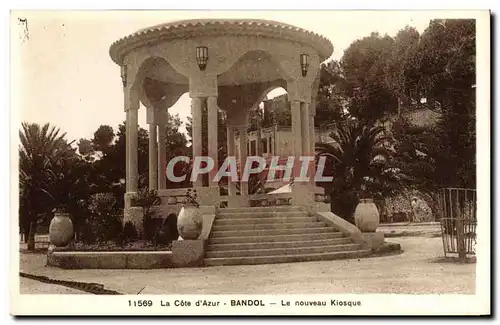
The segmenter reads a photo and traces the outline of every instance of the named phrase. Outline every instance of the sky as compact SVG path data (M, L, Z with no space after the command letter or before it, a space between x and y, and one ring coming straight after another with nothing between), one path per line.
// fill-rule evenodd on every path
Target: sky
M325 36L331 41L334 47L333 59L340 59L345 49L354 41L375 32L392 36L407 25L414 27L422 33L431 19L440 18L439 12L427 11L257 11L171 11L67 12L54 12L13 12L11 19L11 40L12 44L11 73L13 93L12 107L15 124L22 121L52 124L59 127L66 133L69 140L77 140L81 138L90 138L100 125L106 124L116 128L125 118L123 106L123 94L119 67L109 58L109 47L114 41L145 27L176 20L203 18L253 18L275 20L301 27ZM183 122L190 114L190 99L186 93L168 112L180 115ZM147 129L145 109L139 111L139 125ZM270 98L283 92L279 89L270 94Z

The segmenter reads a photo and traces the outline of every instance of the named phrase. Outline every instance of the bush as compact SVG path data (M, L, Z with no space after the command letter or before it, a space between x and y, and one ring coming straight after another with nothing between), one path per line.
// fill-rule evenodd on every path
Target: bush
M167 218L163 219L154 219L157 220L161 220L161 226L158 222L155 226L157 227L153 231L152 241L155 246L160 245L164 246L172 243L172 241L176 240L179 236L177 228L177 216L174 214L170 214Z
M156 190L150 190L147 188L142 188L132 197L131 202L132 206L142 207L143 213L144 240L152 240L156 229L158 229L155 224L155 221L153 217L154 212L150 210L153 206L161 204L161 200L158 196Z
M178 239L179 235L177 227L177 215L173 214L171 214L164 220L163 227L167 237L167 241L170 243L171 242Z
M138 237L138 235L136 227L129 221L130 222L126 222L123 228L122 234L123 236L123 240L126 242L130 242L137 239Z
M91 196L89 209L91 214L90 219L87 225L88 228L84 237L86 237L87 241L93 242L89 237L94 237L99 242L105 242L111 240L118 240L120 235L122 232L122 221L123 215L120 210L116 209L116 198L110 193L98 193Z

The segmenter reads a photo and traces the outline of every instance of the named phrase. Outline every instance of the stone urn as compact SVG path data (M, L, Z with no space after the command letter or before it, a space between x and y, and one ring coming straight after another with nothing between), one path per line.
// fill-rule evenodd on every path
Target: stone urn
M193 205L184 205L181 209L178 216L177 221L177 227L180 238L181 237L185 240L193 240L198 239L202 231L203 221L199 208Z
M380 217L379 212L373 200L374 199L361 199L356 208L354 214L354 218L356 227L362 232L375 232L380 222Z
M50 242L57 247L61 247L66 246L71 242L74 236L74 229L72 221L69 213L64 213L56 212L50 223L49 230L49 234Z

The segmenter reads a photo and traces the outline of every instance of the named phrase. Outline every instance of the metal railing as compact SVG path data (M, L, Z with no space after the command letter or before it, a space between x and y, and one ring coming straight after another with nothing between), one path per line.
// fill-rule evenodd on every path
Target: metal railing
M475 255L477 216L477 198L475 189L457 188L444 188L440 194L441 226L444 254L446 258L450 254L458 254L459 259L464 260L471 255Z

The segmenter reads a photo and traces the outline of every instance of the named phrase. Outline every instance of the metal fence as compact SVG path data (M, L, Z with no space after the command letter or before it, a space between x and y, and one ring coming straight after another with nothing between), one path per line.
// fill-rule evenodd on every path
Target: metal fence
M475 254L477 215L477 198L475 189L457 188L444 188L440 194L441 222L441 227L444 253L445 257L452 255L457 255L462 260Z

